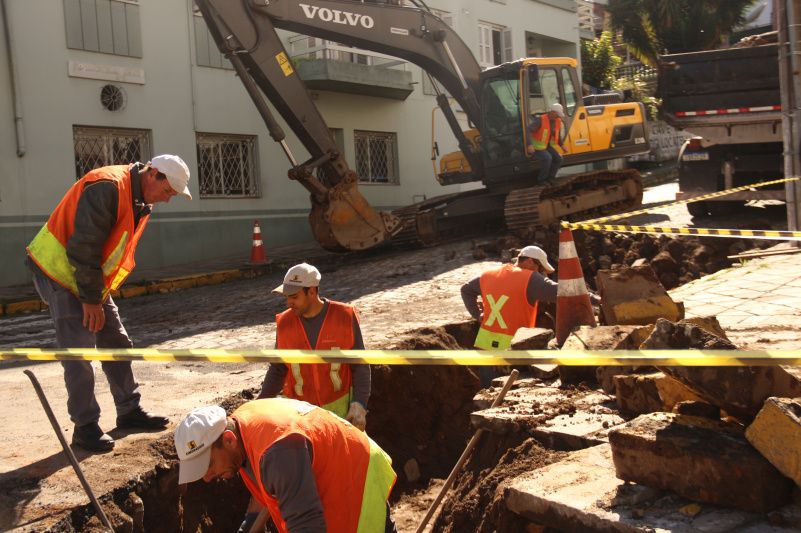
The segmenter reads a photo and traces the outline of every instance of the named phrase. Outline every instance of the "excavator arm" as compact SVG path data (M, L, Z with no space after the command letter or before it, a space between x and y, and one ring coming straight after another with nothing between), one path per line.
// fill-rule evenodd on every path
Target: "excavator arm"
M272 138L281 145L292 166L288 176L300 183L311 193L312 208L310 222L314 236L327 249L340 251L366 249L388 239L400 229L400 221L393 214L376 212L357 189L358 177L348 165L325 122L296 71L276 31L279 28L401 58L418 65L437 80L459 104L473 124L480 124L481 108L476 96L480 93L480 68L469 48L453 30L426 9L377 3L340 0L195 0L219 48L230 60L267 126ZM471 168L479 175L482 165L480 155L465 136L451 109L446 95L440 94L437 99ZM300 163L296 160L285 140L285 135L264 100L265 95L310 154L310 160ZM319 167L326 178L321 180L315 172Z

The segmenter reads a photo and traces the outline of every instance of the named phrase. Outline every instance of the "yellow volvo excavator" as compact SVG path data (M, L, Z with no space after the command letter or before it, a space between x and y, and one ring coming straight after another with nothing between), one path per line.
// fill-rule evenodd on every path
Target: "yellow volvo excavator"
M554 102L564 107L563 143L567 149L563 166L580 165L648 151L649 146L642 103L584 104L574 58L526 58L483 70L459 35L417 0L408 5L342 0L195 0L220 50L228 57L269 129L272 138L280 143L291 164L288 176L302 184L311 194L310 224L315 237L327 250L362 250L389 240L399 244L431 244L464 231L466 226L505 224L511 231L525 230L557 220L611 214L641 205L642 185L638 172L601 170L562 177L551 184L537 184L538 164L528 152L531 118L546 112ZM275 28L292 31L398 57L420 66L436 82L437 102L457 140L460 151L442 156L437 180L443 185L481 181L484 188L432 198L389 213L375 211L357 189L358 177L350 168L289 58ZM266 104L265 95L311 154L310 160L298 163L285 141L285 135ZM449 94L460 106L472 127L464 132L450 104Z

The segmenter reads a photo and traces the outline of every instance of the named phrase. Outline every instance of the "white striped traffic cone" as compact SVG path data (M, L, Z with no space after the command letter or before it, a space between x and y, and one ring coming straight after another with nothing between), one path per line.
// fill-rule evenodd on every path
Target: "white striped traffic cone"
M254 223L252 242L252 248L250 260L250 264L265 264L268 262L266 256L264 245L262 240L260 226L257 219Z
M581 325L595 326L596 322L592 306L586 286L580 262L578 258L572 232L568 229L563 229L560 234L559 243L558 278L558 283L556 313L556 339L559 346L563 344L574 328Z

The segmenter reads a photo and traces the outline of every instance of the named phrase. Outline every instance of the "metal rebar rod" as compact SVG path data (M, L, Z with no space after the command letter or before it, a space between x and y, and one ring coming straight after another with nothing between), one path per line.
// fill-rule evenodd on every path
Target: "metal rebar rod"
M59 440L65 453L85 491L92 503L102 524L106 527L113 533L114 530L83 473L77 460L68 443L52 410L41 386L38 380L31 370L24 370L24 372L30 379L38 397Z

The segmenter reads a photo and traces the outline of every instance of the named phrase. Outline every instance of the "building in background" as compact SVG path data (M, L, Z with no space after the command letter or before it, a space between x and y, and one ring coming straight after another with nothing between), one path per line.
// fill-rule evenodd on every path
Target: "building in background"
M307 219L310 206L306 190L286 177L289 163L271 137L226 59L218 51L191 0L52 0L44 3L21 0L2 0L5 12L0 43L0 118L6 125L0 131L0 286L29 283L29 276L23 264L24 250L70 185L92 167L143 160L160 153L177 153L187 161L192 174L193 201L171 203L156 210L136 257L140 267L155 267L250 253L252 220L260 219L265 243L268 247L312 240ZM460 186L442 187L435 181L430 159L434 89L420 68L400 60L296 34L283 33L285 45L352 167L359 173L362 193L375 208L387 210L437 195L459 190ZM579 33L575 0L435 0L427 4L457 31L484 67L523 56L577 56ZM457 149L441 113L434 128L441 153ZM307 154L286 127L290 147L301 161Z

